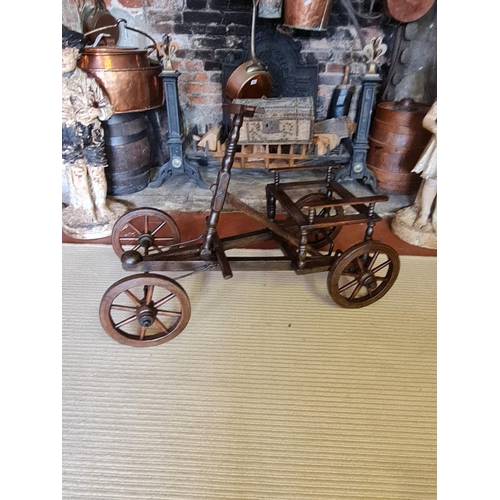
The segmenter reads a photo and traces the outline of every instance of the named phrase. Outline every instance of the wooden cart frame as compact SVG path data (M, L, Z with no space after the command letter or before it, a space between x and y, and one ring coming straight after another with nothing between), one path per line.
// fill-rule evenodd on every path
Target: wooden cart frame
M121 217L113 227L112 246L120 258L124 270L139 273L119 280L107 289L101 301L100 318L103 328L112 338L124 344L139 347L157 345L172 339L187 326L191 313L191 306L187 294L178 281L197 272L208 270L219 270L225 279L231 278L236 270L292 270L299 274L328 271L327 286L333 301L345 308L357 308L369 305L383 297L393 285L399 273L399 258L395 250L386 244L372 239L375 224L382 219L375 213L375 204L389 199L383 195L356 197L338 183L332 180L332 166L327 166L324 180L282 183L280 169L274 170L274 182L266 186L267 214L262 214L232 195L228 190L240 128L244 118L263 111L258 108L240 105L227 105L228 112L234 114L225 154L213 190L213 196L204 234L190 241L181 241L180 232L174 220L165 212L151 208L135 209ZM261 224L263 229L223 238L219 235L216 227L226 202ZM367 224L363 240L345 251L334 250L334 241L341 229L352 224ZM264 241L273 241L283 254L278 256L232 256L227 253L232 249L248 247ZM174 280L157 272L189 271ZM293 192L297 189L310 191L298 200L293 200ZM286 214L286 218L277 220L276 213L278 203Z

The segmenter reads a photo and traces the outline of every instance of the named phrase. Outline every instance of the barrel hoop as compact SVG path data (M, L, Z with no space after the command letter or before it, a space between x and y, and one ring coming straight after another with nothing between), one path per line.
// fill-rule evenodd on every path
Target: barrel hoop
M120 178L128 179L132 177L138 176L150 170L152 166L152 162L148 162L148 164L132 170L119 172L109 170L109 176L117 180L122 179Z
M137 133L124 136L108 136L106 139L106 143L111 146L120 146L128 144L135 142L138 142L143 139L147 138L147 133L146 129L145 129Z

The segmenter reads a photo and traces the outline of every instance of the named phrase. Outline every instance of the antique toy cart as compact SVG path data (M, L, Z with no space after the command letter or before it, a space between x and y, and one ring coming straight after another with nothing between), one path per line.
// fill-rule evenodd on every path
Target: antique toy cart
M124 270L139 273L119 280L108 288L102 297L100 309L100 320L105 331L118 342L132 346L149 346L161 344L177 336L187 325L192 312L188 296L177 280L205 270L219 270L225 279L231 278L234 270L293 270L298 274L328 271L327 286L332 300L344 308L359 308L373 303L381 298L390 290L399 273L399 258L395 250L386 244L372 239L375 224L380 220L374 209L376 202L388 201L385 195L356 197L339 184L332 181L332 167L326 167L326 179L300 182L281 182L279 169L274 172L274 182L266 186L267 214L263 215L228 192L235 152L243 119L264 110L248 106L231 104L225 108L234 115L226 150L213 191L213 196L205 233L193 240L181 241L179 229L172 218L160 210L149 208L135 209L121 217L115 224L112 235L112 246L121 259ZM263 229L234 236L220 238L217 231L219 217L226 202L263 225ZM364 240L344 251L334 250L334 240L342 228L354 224L366 224ZM246 257L229 255L230 249L243 248L264 241L274 241L282 256ZM175 280L158 273L166 271L189 271ZM278 203L286 214L285 218L276 218ZM309 193L295 200L297 191Z

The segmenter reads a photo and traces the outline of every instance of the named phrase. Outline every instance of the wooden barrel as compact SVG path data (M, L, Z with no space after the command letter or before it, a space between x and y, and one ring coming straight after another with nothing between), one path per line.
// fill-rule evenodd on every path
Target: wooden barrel
M143 190L148 186L150 179L150 172L153 162L153 157L148 128L148 122L145 112L116 114L103 123L105 138L105 148L109 167L105 168L109 195L121 195L134 193Z
M387 194L413 194L417 192L421 182L420 175L411 172L431 137L431 133L422 127L422 121L430 107L425 105L416 103L409 99L396 102L383 102L378 105L368 138L369 148L367 155L367 166L375 175L379 189Z

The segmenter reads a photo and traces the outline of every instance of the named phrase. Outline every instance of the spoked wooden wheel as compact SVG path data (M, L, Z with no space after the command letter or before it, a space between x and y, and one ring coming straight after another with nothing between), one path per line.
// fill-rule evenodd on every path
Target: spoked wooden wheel
M109 287L102 297L99 314L103 328L112 338L123 344L138 347L154 346L169 341L180 333L186 326L190 318L191 310L189 298L183 288L172 279L159 275L145 273L124 278Z
M127 213L117 220L113 228L111 238L112 247L117 255L121 257L124 252L132 250L139 252L142 256L154 253L159 252L161 249L180 242L180 232L174 220L168 215L160 210L151 208L138 208Z
M314 248L319 249L328 244L331 244L342 228L342 226L335 226L330 228L324 228L310 231L308 235L308 244ZM295 202L296 206L301 210L310 203L321 202L328 202L329 200L325 194L319 193L312 193L301 198ZM332 217L338 215L343 215L344 211L342 207L333 207L331 208L325 208L317 212L317 217ZM306 217L309 214L305 213Z
M327 282L330 295L335 302L344 308L360 308L373 303L383 297L390 289L398 276L400 267L399 256L393 248L383 243L375 241L368 241L353 246L340 256L330 269Z

